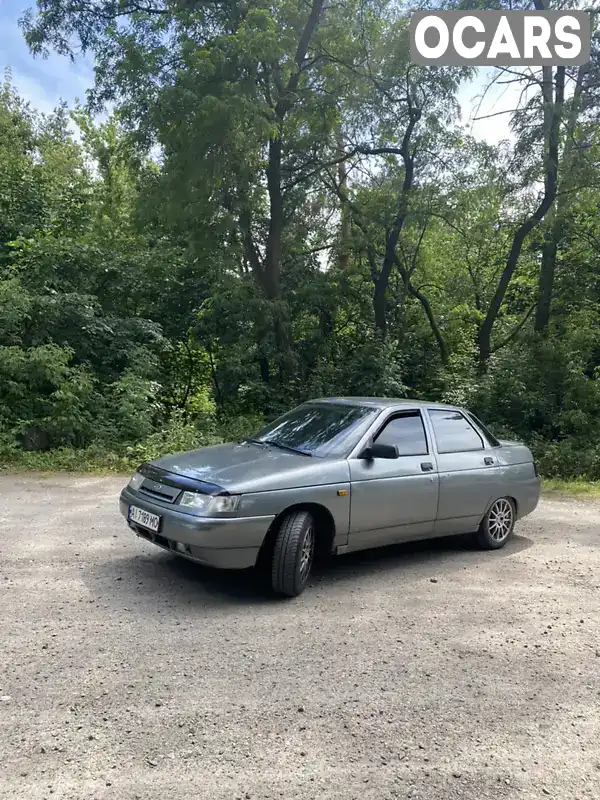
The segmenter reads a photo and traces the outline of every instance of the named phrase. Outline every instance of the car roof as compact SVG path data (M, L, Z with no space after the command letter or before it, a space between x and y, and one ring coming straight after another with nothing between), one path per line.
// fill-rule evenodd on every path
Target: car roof
M380 409L399 408L423 408L458 409L458 407L441 403L424 400L418 400L406 398L387 398L365 397L329 397L327 398L316 398L308 402L317 403L324 403L341 404L361 406L369 406Z

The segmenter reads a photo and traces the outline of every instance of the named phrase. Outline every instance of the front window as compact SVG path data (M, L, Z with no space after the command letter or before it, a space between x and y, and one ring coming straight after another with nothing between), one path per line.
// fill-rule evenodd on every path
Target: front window
M378 409L372 407L337 403L307 403L288 412L263 428L252 437L252 441L268 444L314 456L343 456L353 447L378 413Z
M410 412L392 418L377 436L374 441L382 444L395 445L398 449L399 456L427 455L428 451L427 442L420 412Z

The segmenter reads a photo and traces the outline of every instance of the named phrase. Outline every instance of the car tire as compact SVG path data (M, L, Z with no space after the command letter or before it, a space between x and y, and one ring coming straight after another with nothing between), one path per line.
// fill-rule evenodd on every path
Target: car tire
M482 520L476 536L479 547L483 549L492 550L499 549L505 545L512 535L516 519L516 509L513 499L506 497L502 497L493 502Z
M315 522L310 512L305 510L299 510L288 513L282 520L278 528L273 548L271 570L271 581L273 590L280 595L291 597L299 595L305 588L309 578L315 551Z

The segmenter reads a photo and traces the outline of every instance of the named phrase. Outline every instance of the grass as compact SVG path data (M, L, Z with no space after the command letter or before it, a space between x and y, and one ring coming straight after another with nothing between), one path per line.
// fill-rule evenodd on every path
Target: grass
M600 482L574 478L572 479L543 479L542 484L542 490L544 494L557 494L588 499L595 499L600 498Z
M44 473L53 473L62 472L82 474L125 474L133 472L140 462L146 459L124 457L108 450L93 449L81 450L66 448L62 448L47 452L35 452L17 451L0 459L0 472L23 473L31 472Z

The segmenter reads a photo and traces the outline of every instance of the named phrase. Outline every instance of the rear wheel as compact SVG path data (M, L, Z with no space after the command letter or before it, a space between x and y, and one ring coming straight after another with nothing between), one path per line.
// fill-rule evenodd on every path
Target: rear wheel
M484 549L498 549L504 546L513 533L516 517L514 502L509 498L505 497L499 499L494 502L484 517L480 525L477 535L477 541L480 547Z
M299 595L305 588L309 578L314 557L316 540L314 518L308 510L297 510L289 513L283 518L278 528L273 548L271 570L271 580L274 591L279 594L291 597Z

